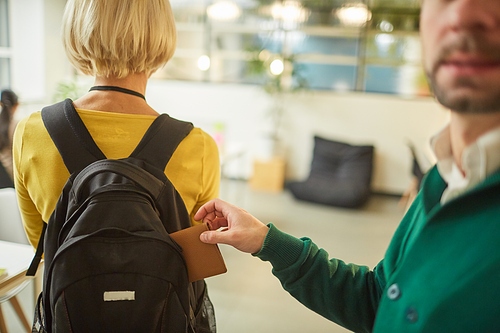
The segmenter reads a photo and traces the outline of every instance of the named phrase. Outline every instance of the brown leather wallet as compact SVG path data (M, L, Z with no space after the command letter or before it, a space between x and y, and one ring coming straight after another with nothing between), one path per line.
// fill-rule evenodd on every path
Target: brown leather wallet
M183 248L183 255L187 264L189 281L192 282L227 272L227 269L217 244L208 244L201 242L199 237L202 232L210 230L207 223L203 223L198 225L175 232L169 235Z

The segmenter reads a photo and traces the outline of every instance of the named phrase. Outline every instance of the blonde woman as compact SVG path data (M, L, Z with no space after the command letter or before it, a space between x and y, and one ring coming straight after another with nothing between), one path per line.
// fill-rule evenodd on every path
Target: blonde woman
M156 110L149 106L144 97L149 77L158 69L165 65L173 55L176 45L176 32L173 14L168 0L68 0L64 14L62 28L62 41L69 61L81 73L95 77L94 85L88 93L72 103L97 145L107 158L116 159L128 157L136 147L150 125L161 112L169 113L167 108ZM41 112L31 114L20 122L15 134L13 151L14 161L14 178L26 233L32 245L37 246L44 222L48 221L69 174L41 119ZM165 173L180 194L191 217L206 202L218 196L220 175L218 150L214 140L200 128L194 128L180 144L167 165Z

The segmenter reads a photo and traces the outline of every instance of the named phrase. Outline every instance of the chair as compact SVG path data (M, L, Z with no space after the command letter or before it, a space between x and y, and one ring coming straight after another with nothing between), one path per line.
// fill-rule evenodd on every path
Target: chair
M29 244L23 227L21 218L18 207L16 193L14 188L2 188L0 191L0 240L16 243ZM26 281L8 291L5 295L0 295L0 304L7 301L10 302L23 325L26 328L27 332L31 332L31 327L17 299L16 295L28 285L30 281ZM0 306L0 332L7 332L3 314Z
M425 174L425 172L418 158L415 146L410 142L408 142L408 146L410 150L412 157L412 178L410 184L403 194L400 200L399 205L407 210L411 205L419 191L421 186L421 183Z
M30 245L22 224L22 221L18 206L16 193L14 188L4 188L0 190L0 240Z
M288 183L288 187L296 199L322 204L340 207L351 208L356 208L362 206L368 199L371 192L371 183L373 164L374 150L374 146L356 146L341 142L329 140L316 136L314 138L314 150L310 173L308 177L305 181Z
M14 184L12 180L7 171L1 162L0 163L0 189L5 188L14 188Z

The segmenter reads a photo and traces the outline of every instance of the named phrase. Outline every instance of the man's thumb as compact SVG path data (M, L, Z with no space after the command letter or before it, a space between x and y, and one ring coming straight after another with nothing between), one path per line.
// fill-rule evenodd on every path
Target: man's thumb
M224 243L224 233L219 231L205 231L207 232L203 232L200 236L200 240L205 243L213 244L220 243Z

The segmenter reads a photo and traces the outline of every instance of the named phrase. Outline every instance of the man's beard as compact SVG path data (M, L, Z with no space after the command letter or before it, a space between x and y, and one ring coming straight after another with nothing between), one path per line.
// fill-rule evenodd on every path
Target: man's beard
M477 113L475 114L500 112L500 86L498 92L486 98L476 98L468 96L452 96L452 92L448 91L451 89L442 88L437 84L435 76L431 75L427 73L427 77L432 91L440 104L449 109L459 113L468 114ZM457 85L464 88L467 87L474 87L474 84L467 79L457 80Z
M477 88L473 78L460 78L455 81L452 87L447 88L439 86L436 78L439 67L451 53L457 51L474 53L486 56L495 61L499 61L500 54L500 50L497 46L487 42L482 36L463 33L451 43L445 44L440 51L438 59L433 65L432 70L426 69L426 76L433 92L437 100L444 106L454 111L461 113L492 113L500 111L500 85L497 87L485 87L491 91L486 97L482 93L480 97L471 96L470 94L463 96L454 96L454 89L461 88L468 88L471 90Z

